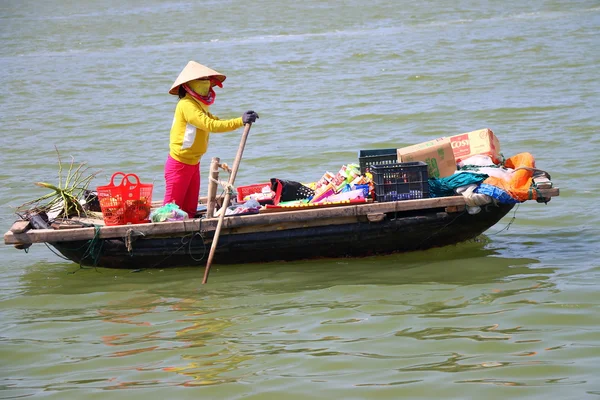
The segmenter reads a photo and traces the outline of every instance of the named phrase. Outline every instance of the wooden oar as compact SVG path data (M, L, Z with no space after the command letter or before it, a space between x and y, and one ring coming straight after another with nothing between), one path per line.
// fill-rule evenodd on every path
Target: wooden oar
M218 223L214 235L209 255L206 266L202 284L207 282L212 262L219 238L225 215L230 199L231 188L234 182L242 156L249 131L250 131L251 123L246 123L238 150L228 182L228 187L224 198Z

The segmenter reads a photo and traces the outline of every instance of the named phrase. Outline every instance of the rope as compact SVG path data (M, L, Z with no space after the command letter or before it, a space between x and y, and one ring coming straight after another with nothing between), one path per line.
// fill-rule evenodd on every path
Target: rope
M150 267L148 268L155 268L179 251L183 248L187 246L187 252L191 259L196 262L203 261L206 255L207 249L204 237L204 232L199 230L191 234L183 236L181 239L182 244L168 255ZM86 269L81 263L88 258L91 258L93 262L93 267L96 267L102 252L104 240L100 238L100 232L101 226L93 225L95 229L94 237L81 246L77 250L87 246L80 260L79 269ZM124 243L129 254L133 257L133 248L134 236L145 236L144 233L128 229L124 238ZM203 255L199 258L194 258L192 250L192 246L194 239L199 236L202 240L203 245ZM65 260L69 260L69 258L65 257L57 252L46 243L46 247L57 256ZM143 268L135 271L137 272L143 270ZM78 272L76 270L70 273ZM189 237L189 241L185 239Z
M229 173L231 173L231 169L229 167L227 163L222 163L218 164L218 167Z
M535 182L532 182L532 183L529 188L528 193L528 200L532 200L533 198L533 192L535 189L536 195L536 201L540 203L543 202L546 204L551 200L548 198L543 197L543 196L539 188Z
M152 269L157 267L174 254L185 246L186 245L184 242L184 244L176 249L168 255L162 259L158 262L149 267L148 268ZM182 242L185 237L186 236L182 237Z
M465 209L464 211L459 214L451 221L433 233L417 245L417 248L421 246L421 245L432 237L436 235L443 230L456 221L457 217L458 218L467 212ZM490 236L498 234L504 231L504 230L508 230L511 224L515 221L516 217L516 213L518 209L520 204L517 204L517 206L514 211L512 219L509 222L506 227L497 232L489 234L485 234L489 236Z
M207 250L206 244L204 240L204 232L200 230L191 234L183 236L181 239L181 245L161 260L148 268L155 268L182 249L187 246L187 253L193 261L198 262L204 260ZM87 248L82 256L81 261L85 260L86 258L91 257L93 261L93 267L96 267L102 251L104 240L99 238L100 226L95 226L95 233L93 238L86 242ZM142 232L135 231L132 229L128 229L124 241L128 252L133 256L133 241L134 234L145 236ZM197 236L201 237L203 245L203 255L198 259L193 256L192 249L192 243ZM46 244L47 247L56 255L68 261L69 259L57 253ZM85 268L80 261L79 269L85 269ZM139 272L147 268L143 268L131 272ZM189 237L189 241L185 240Z
M133 231L131 228L127 230L126 235L124 238L125 245L127 250L131 257L132 255L132 244L131 235Z
M417 248L418 248L424 243L431 238L439 233L453 223L460 217L466 213L467 213L466 209L465 209L449 222L445 225L420 242L416 247Z
M134 254L132 253L133 249L134 236L144 236L146 235L142 232L138 231L135 231L131 228L127 230L126 235L124 238L124 242L127 250L131 257Z
M525 170L529 171L533 173L533 178L541 176L545 176L548 180L552 180L550 175L547 171L535 168L529 167L519 167L514 170L515 171L521 170Z
M204 240L203 232L199 231L194 233L190 239L188 248L188 252L190 256L190 258L196 262L198 262L203 261L205 256L206 256L206 244ZM196 259L192 254L192 247L191 245L193 240L196 236L200 236L202 240L203 245L203 253L201 257L202 258Z
M190 257L193 260L197 262L202 261L206 255L206 245L204 242L204 236L202 231L198 231L188 235L186 235L181 238L181 245L173 251L158 262L147 268L156 268L166 260L172 256L177 252L183 248L187 246L188 247L187 252ZM194 258L192 254L191 248L193 240L197 236L201 236L204 246L203 256L199 259ZM190 240L186 241L189 236Z
M229 190L229 195L234 194L235 185L230 185L229 182L220 180L217 180L211 177L209 177L209 180L212 182L216 183L222 187L223 187L224 190Z
M88 247L82 256L81 261L85 260L86 258L91 257L93 263L93 267L96 267L99 259L102 252L102 248L105 240L101 240L99 236L100 232L100 226L95 225L95 233L93 238L88 241ZM80 267L82 267L81 262L80 263Z
M516 213L519 207L520 203L517 203L517 205L514 211L513 216L509 222L504 228L497 232L489 234L486 235L488 236L492 236L500 233L506 230L508 230L512 223L515 221L516 217Z
M48 243L44 242L44 243L49 250L54 254L60 258L62 258L64 260L71 261L70 259L64 256L53 249Z
M68 273L73 274L80 270L89 269L81 264L86 258L91 257L93 261L92 269L93 267L99 274L100 272L97 268L99 258L102 253L102 249L104 244L104 240L99 237L101 226L94 225L95 231L94 237L90 240L89 240L82 246L74 250L78 250L82 248L86 245L88 246L81 258L78 269Z

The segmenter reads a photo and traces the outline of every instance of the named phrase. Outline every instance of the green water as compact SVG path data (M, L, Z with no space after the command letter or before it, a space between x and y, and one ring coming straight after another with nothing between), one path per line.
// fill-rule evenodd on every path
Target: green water
M188 268L134 272L81 268L37 244L26 254L9 246L0 246L0 398L42 397L53 399L108 398L322 399L485 398L581 399L600 397L599 237L598 194L600 189L599 130L600 4L596 1L477 2L473 1L383 2L204 1L7 1L0 2L0 130L1 144L0 227L7 231L15 219L12 208L45 193L32 182L57 180L56 145L65 161L87 162L91 171L101 170L93 185L105 184L115 171L133 172L155 185L155 200L165 192L162 175L175 99L166 92L183 66L192 58L229 76L211 111L226 119L252 108L261 115L252 128L236 182L247 185L276 177L309 182L356 159L359 149L400 147L442 136L488 127L496 132L506 156L529 150L540 168L548 171L562 194L547 205L527 201L476 241L430 251L382 257L214 267L208 285L201 286L204 263L191 260ZM215 155L232 164L242 131L213 136L203 163L203 193L208 162Z

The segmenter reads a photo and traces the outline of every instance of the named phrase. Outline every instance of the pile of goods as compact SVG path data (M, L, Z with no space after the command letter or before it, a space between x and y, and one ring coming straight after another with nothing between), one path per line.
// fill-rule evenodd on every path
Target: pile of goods
M361 175L358 164L348 164L342 166L336 174L326 171L319 180L309 183L304 183L283 179L273 178L267 183L238 187L238 202L242 203L253 200L269 208L274 206L279 207L308 206L339 204L353 202L366 202L368 198L372 196L374 186L371 175Z
M314 196L308 199L309 204L327 203L354 200L359 200L367 198L372 191L372 180L370 176L365 176L361 175L358 164L343 165L335 175L327 171L315 184L309 184L309 186L314 192Z
M522 153L505 160L500 151L500 141L488 128L436 139L406 147L395 149L360 150L359 155L359 164L348 164L341 167L337 174L327 172L316 182L303 184L295 181L271 178L271 182L238 188L238 203L252 199L267 207L303 207L373 201L381 202L419 199L462 194L466 199L471 212L478 212L479 206L494 202L514 203L532 199L539 199L535 190L534 174L538 174L533 156L528 153Z

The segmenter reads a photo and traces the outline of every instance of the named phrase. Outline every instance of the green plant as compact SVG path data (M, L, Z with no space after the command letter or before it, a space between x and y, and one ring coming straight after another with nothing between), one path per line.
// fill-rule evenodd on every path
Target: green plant
M76 165L72 156L66 175L63 182L63 165L60 154L57 148L55 147L58 159L58 184L56 185L44 182L36 182L35 185L52 190L52 192L31 201L25 203L17 207L17 214L21 213L32 214L43 212L48 213L53 211L64 217L85 215L85 211L80 202L93 178L99 173L99 171L88 174L89 169L84 162Z

